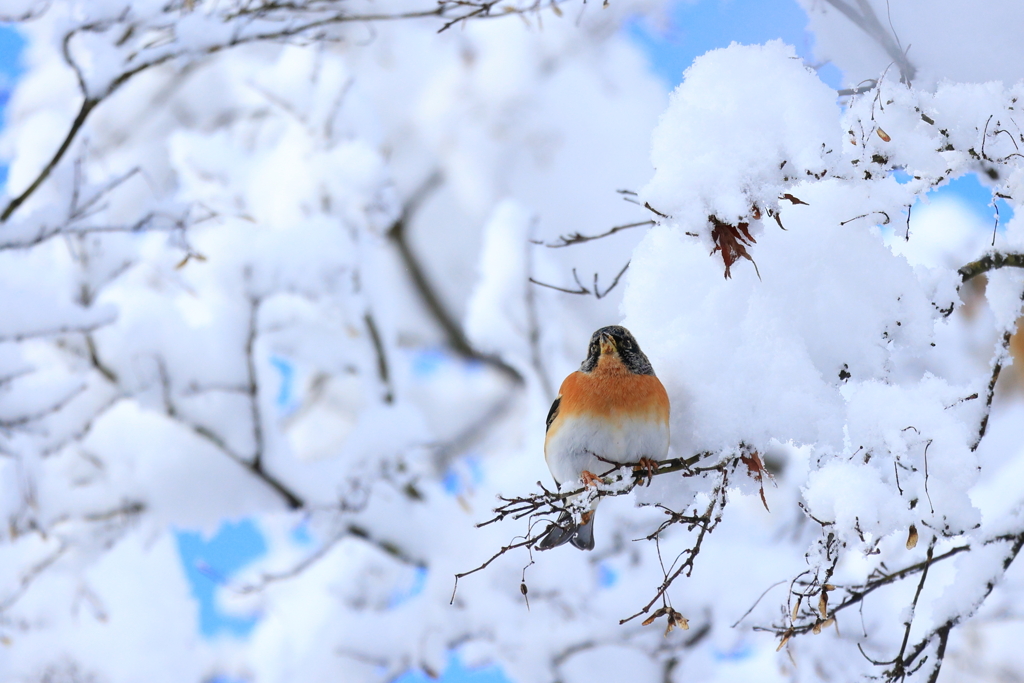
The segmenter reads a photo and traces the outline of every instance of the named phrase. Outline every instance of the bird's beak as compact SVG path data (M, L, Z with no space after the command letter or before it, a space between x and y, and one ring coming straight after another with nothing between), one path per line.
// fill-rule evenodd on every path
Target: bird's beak
M607 333L602 334L600 339L601 347L601 354L607 354L617 352L617 347L613 336Z

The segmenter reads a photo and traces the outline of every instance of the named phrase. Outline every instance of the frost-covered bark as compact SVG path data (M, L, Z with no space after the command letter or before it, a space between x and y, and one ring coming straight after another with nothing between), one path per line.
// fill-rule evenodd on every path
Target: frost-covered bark
M29 53L0 144L12 167L0 225L0 665L4 680L200 681L221 673L258 681L387 680L412 667L440 673L452 648L470 663L497 661L513 680L933 679L943 658L956 672L1013 657L1013 646L982 650L957 634L995 631L1016 602L1015 558L1024 541L1015 475L1023 454L1009 431L1021 412L992 406L1022 300L1023 218L971 235L920 204L932 188L972 172L1020 214L1024 135L1017 126L1021 84L937 82L942 63L914 54L841 101L781 43L732 47L700 57L669 101L615 28L637 5L434 3L263 2L22 4ZM608 477L595 551L531 553L532 544L567 497L551 490L542 455L544 418L558 382L581 361L591 330L621 321L636 334L673 401L671 457L644 487L627 471ZM200 641L172 533L246 516L258 521L269 552L220 590L224 608L261 616L250 640L234 644ZM983 273L986 304L963 304Z

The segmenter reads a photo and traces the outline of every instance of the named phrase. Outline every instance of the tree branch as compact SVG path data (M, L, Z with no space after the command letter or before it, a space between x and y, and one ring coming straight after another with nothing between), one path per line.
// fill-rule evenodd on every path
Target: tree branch
M443 178L438 171L429 176L404 204L400 215L387 231L387 236L396 246L404 266L409 275L416 290L428 311L445 333L449 345L460 355L466 358L482 362L494 368L518 385L524 382L522 374L499 358L481 353L473 347L461 328L441 300L435 288L429 279L409 243L407 229L413 215L425 199L442 184Z
M608 287L602 292L600 289L598 280L599 276L596 272L594 273L593 284L592 288L588 288L581 283L575 268L571 270L578 289L569 289L546 283L536 280L531 277L527 279L533 284L569 294L580 295L594 295L599 300L607 296L618 284L621 278L629 268L631 262L627 261Z
M684 525L688 531L699 530L692 545L680 553L670 567L663 569L664 577L653 598L635 614L623 619L619 623L624 624L648 612L659 599L664 605L642 624L647 626L662 615L668 618L668 631L676 627L688 629L687 620L672 608L668 599L668 590L680 576L690 574L705 537L715 529L721 520L721 513L726 503L729 475L742 464L754 475L749 458L757 453L741 443L738 453L705 467L693 467L697 462L712 455L706 451L689 457L659 461L648 467L642 463L616 463L594 455L612 467L597 477L602 485L593 486L585 485L567 491L550 491L539 482L542 493L519 497L498 496L503 503L493 510L495 516L475 526L482 527L507 519L532 518L526 535L515 537L512 542L502 547L480 565L470 570L456 574L451 601L455 598L459 579L483 570L504 554L519 548L527 548L531 553L535 545L555 522L545 526L541 533L533 533L534 517L548 517L558 514L573 514L592 507L595 500L602 497L626 495L645 480L649 482L654 476L683 471L686 478L717 472L719 479L709 496L711 500L703 513L689 515L658 505L668 517L644 539L658 544L662 533L672 525Z
M8 202L0 214L0 224L4 223L45 181L63 158L93 110L135 76L154 67L186 58L199 59L237 46L260 42L274 42L300 37L329 26L350 23L409 20L433 17L443 18L455 9L462 12L443 25L439 33L459 22L468 20L539 12L542 8L540 0L527 7L502 6L502 13L492 14L491 10L503 0L439 0L435 8L427 10L387 13L347 14L343 12L327 13L320 9L297 3L266 2L254 8L244 7L239 11L211 19L225 23L260 20L266 23L291 19L307 14L320 15L315 18L299 21L280 29L246 35L234 34L230 40L196 49L187 47L162 53L148 60L142 60L112 79L102 93L90 93L80 68L71 55L70 41L80 32L103 32L125 22L123 18L92 22L75 28L64 36L63 45L65 59L76 73L83 99L76 116L55 153L25 190ZM142 26L130 23L122 35L143 34L150 30L167 28L163 26ZM126 56L126 66L139 56L140 50ZM30 19L32 15L26 15L22 20Z
M961 278L961 282L965 283L977 276L992 270L1008 267L1024 268L1024 253L1003 253L994 251L977 260L969 263L957 270Z
M856 0L860 12L844 0L824 0L838 10L880 45L897 66L901 75L901 82L909 83L916 77L916 68L908 59L904 51L890 32L884 28L867 0Z
M530 240L533 244L545 246L549 248L561 248L604 238L625 230L640 227L654 226L657 223L653 220L648 220L616 226L603 233L596 235L583 235L577 232L559 236L558 242L551 243L547 243L537 240Z

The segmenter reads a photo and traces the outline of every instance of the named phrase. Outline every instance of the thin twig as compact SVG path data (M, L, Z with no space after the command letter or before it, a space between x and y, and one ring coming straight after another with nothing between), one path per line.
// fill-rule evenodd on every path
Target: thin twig
M654 226L657 223L653 220L648 220L616 226L603 233L595 235L583 235L577 232L559 236L558 242L548 243L538 240L531 240L533 244L541 245L551 248L562 248L574 245L604 238L625 230L640 227Z

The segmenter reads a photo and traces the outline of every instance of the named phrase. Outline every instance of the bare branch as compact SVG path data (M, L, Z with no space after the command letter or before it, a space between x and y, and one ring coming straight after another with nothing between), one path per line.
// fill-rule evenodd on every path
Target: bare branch
M95 98L85 97L74 120L66 133L62 142L58 149L29 186L20 194L9 202L0 214L0 224L6 222L13 212L17 210L38 188L49 176L68 150L72 142L84 124L88 116L101 100Z
M33 583L43 572L57 561L69 549L69 544L63 541L56 550L32 567L24 574L20 577L17 587L14 592L0 601L0 614L7 610L17 602L26 593Z
M106 319L90 323L78 325L64 325L48 329L20 332L4 335L0 333L0 342L20 342L28 339L57 336L68 334L81 333L88 333L105 326L111 324L116 320L116 316L111 316Z
M229 458L250 472L281 496L290 509L299 509L305 506L304 500L261 466L262 462L254 456L262 453L262 440L257 441L257 449L252 458L243 457L230 448L226 441L212 430L181 415L174 402L170 379L162 358L157 358L157 362L166 416L191 430L195 434L211 444ZM254 374L249 376L249 381L243 392L249 397L251 413L256 420L261 419L258 405L253 406L258 400L258 384L255 383ZM255 322L255 311L251 309L250 316L250 331L247 337L247 366L253 374L255 370L251 365L251 354L255 339L252 326ZM258 308L258 301L250 297L250 305ZM254 423L253 430L254 438L261 433Z
M596 235L583 235L578 232L560 236L558 242L550 243L546 243L542 241L531 240L532 244L542 245L551 248L561 248L604 238L625 230L640 227L645 227L652 226L657 223L653 220L647 220L638 222L616 226L603 233Z
M629 268L631 262L627 262L618 273L609 286L602 292L599 286L599 274L595 272L593 284L591 289L582 284L575 268L572 269L573 277L577 285L577 289L569 289L536 280L531 277L528 280L533 284L569 294L580 295L593 295L599 300L607 296L618 284L621 278Z
M924 571L933 564L943 561L961 553L971 551L971 545L961 545L941 554L892 572L875 574L864 584L844 588L840 586L836 588L845 592L847 596L828 612L831 618L852 606L858 605L870 594L883 587ZM812 613L810 619L801 624L786 623L769 627L754 626L755 630L772 632L781 638L809 633L822 621L820 616Z
M443 178L438 171L429 176L404 204L401 214L388 230L387 235L397 247L404 266L411 278L417 292L433 318L446 334L448 344L460 355L466 358L482 362L494 368L518 385L523 383L523 378L519 371L495 356L483 354L472 346L462 329L444 304L412 249L408 239L407 229L412 217L424 200L441 185Z
M1024 253L1005 253L993 251L987 254L982 258L967 264L957 271L961 278L961 282L965 283L977 276L992 270L1008 267L1024 268Z
M66 395L46 408L14 418L8 419L0 418L0 429L9 430L24 426L29 423L37 421L60 411L65 407L75 398L86 390L87 384L81 384Z
M659 505L667 517L644 540L659 542L661 536L669 527L677 524L697 533L695 540L667 569L663 567L664 577L653 598L635 614L619 621L621 625L649 612L659 599L664 605L643 623L647 626L660 616L668 616L668 628L688 628L687 620L669 606L668 590L680 576L689 575L706 536L718 526L725 503L730 473L741 465L750 467L746 456L755 452L741 444L737 453L707 467L695 467L697 462L712 455L706 451L687 458L677 458L654 463L650 468L632 463L616 463L594 455L612 467L597 477L601 484L594 488L586 485L568 491L550 491L539 482L541 493L518 497L498 496L503 503L494 509L494 517L476 525L482 527L510 518L515 520L530 517L528 532L502 547L474 569L456 575L452 598L454 602L459 579L485 569L502 555L519 548L532 549L551 526L547 524L541 533L533 533L537 517L547 518L557 514L570 514L593 504L594 500L602 497L626 495L645 480L650 481L653 477L680 471L687 477L716 473L719 478L710 495L710 502L702 514L684 514Z
M391 384L388 362L384 346L372 314L367 310L364 317L377 358L378 373L382 383L385 388L384 401L389 404L393 403L394 399L393 388Z
M264 447L264 440L261 409L259 403L259 387L255 362L255 344L258 334L258 317L261 299L255 295L249 294L248 298L249 308L249 315L244 353L246 362L246 384L250 407L250 416L255 447L252 462L253 470L261 473Z
M909 60L892 33L884 28L867 0L856 0L859 11L850 4L844 0L824 0L829 4L836 8L869 36L879 44L900 70L901 82L909 83L916 77L916 68Z
M322 9L289 2L265 2L256 7L244 7L236 12L228 12L218 18L225 23L257 19L267 22L285 20L285 26L279 29L245 35L238 30L229 40L197 49L184 47L178 50L160 51L150 60L136 60L138 53L128 54L124 65L135 64L112 79L102 93L90 93L81 69L71 53L71 42L78 33L106 31L119 24L126 23L124 16L77 27L63 37L63 51L65 60L76 74L83 99L78 111L57 150L28 186L0 211L0 224L4 223L46 180L63 158L82 129L91 112L136 75L155 67L185 58L198 59L245 44L280 41L308 36L325 27L348 23L371 23L377 21L395 21L434 17L444 17L455 10L456 15L438 30L443 31L456 23L471 19L541 11L540 0L527 7L502 6L502 13L492 15L490 10L503 0L439 0L435 8L427 10L387 13L348 14L342 11L326 12ZM123 35L143 33L158 27L129 24ZM305 13L313 16L305 21L286 21L300 17ZM167 27L161 26L158 30L167 31ZM145 47L159 47L156 43Z

